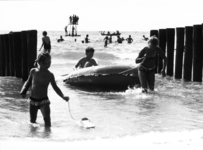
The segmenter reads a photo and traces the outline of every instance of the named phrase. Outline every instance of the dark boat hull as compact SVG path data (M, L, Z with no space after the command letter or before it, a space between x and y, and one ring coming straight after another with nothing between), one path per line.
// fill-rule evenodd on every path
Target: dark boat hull
M81 69L71 72L68 76L64 81L67 84L77 86L97 87L101 88L112 89L126 89L130 86L132 86L136 84L140 84L138 76L138 73L137 68L127 74L119 74L119 73L133 68L134 67L126 66L95 66L97 67L92 67Z

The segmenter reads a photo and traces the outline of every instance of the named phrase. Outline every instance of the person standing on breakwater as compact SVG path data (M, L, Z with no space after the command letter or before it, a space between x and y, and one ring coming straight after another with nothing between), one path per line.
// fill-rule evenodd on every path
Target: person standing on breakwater
M46 52L50 53L51 51L51 42L49 36L47 36L47 32L46 31L43 31L42 35L43 33L42 43L41 47L39 51L41 51L41 49L44 45L44 52Z
M44 119L45 125L45 127L51 127L50 108L50 102L48 96L48 86L50 82L52 86L55 91L60 97L66 101L69 101L69 97L64 95L57 85L55 81L55 78L53 73L48 70L51 64L51 57L49 53L40 53L38 56L37 60L35 62L35 66L36 68L31 69L30 72L29 76L27 80L24 84L20 92L20 95L24 98L30 86L31 86L30 104L30 122L32 123L36 123L38 109L40 109Z
M94 58L93 60L94 53L94 49L91 47L87 47L86 50L86 57L81 58L75 66L75 69L89 67L93 66L97 66L98 65L96 61L95 60Z
M67 36L68 35L67 26L65 26L64 30L65 28L65 35Z
M154 90L155 78L155 64L158 53L164 61L164 63L163 68L161 72L163 77L165 77L165 70L167 62L167 58L160 47L158 46L159 42L158 38L154 36L151 36L148 42L148 46L143 48L140 52L138 56L135 61L136 63L140 63L140 65L138 67L138 74L142 89L143 94L148 92L148 88L152 91Z

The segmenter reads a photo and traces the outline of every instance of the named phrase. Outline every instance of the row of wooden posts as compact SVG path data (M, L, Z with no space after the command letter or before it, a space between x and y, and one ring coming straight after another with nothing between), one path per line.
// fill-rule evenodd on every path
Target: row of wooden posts
M185 81L189 81L202 82L203 45L203 25L194 25L192 26L181 27L175 28L170 28L155 30L150 30L150 36L156 35L159 39L159 45L168 58L166 73L169 76L173 76L177 79L184 79ZM23 81L27 80L29 72L33 65L37 56L37 30L29 30L31 31L14 32L7 34L0 35L0 76L15 76L23 79ZM156 73L160 73L162 68L162 59L158 58L156 70Z
M30 69L33 68L33 65L35 61L37 54L37 31L35 30L31 30L29 31L15 32L11 32L7 34L4 34L0 35L0 76L12 76L20 78L22 78L23 81L27 80L29 73Z
M182 79L185 81L187 81L202 82L202 78L203 48L203 25L195 25L191 26L182 27L174 28L170 28L155 30L151 30L150 32L150 36L156 35L159 39L159 45L167 57L168 61L167 63L166 74L169 76L174 76L175 79ZM162 59L158 58L156 70L156 73L160 73L163 66L162 65Z

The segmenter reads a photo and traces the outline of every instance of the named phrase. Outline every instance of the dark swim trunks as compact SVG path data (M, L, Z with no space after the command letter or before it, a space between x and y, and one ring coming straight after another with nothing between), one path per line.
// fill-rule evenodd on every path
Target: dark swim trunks
M148 74L154 72L155 66L151 68L149 68L145 67L141 65L138 67L138 71L142 71Z
M44 42L44 49L46 50L50 50L51 48L50 42L49 44L48 44Z
M44 104L50 104L49 98L47 97L42 98L38 99L32 97L28 98L30 99L30 104L36 106L40 106Z

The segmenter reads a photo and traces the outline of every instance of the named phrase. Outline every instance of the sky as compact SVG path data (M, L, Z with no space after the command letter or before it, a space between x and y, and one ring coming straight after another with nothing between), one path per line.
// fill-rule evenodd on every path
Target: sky
M74 14L79 17L79 24L77 28L78 31L117 31L115 30L124 31L149 31L153 29L157 29L172 28L190 26L203 23L203 0L0 0L0 30L7 30L12 31L36 29L37 30L46 30L63 31L65 26L69 24L69 17Z

